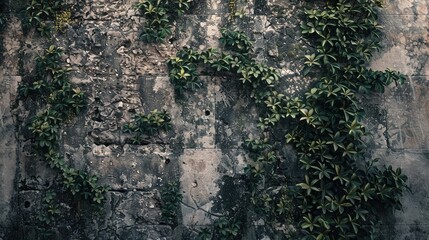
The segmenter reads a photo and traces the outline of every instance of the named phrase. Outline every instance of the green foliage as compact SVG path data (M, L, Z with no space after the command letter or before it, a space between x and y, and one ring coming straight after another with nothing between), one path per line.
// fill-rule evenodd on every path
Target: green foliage
M398 72L392 71L388 69L385 72L373 71L365 67L374 52L380 50L380 45L381 27L378 22L377 7L381 5L378 1L368 0L351 1L347 0L338 0L326 2L324 8L312 9L305 10L305 20L301 26L303 36L308 39L315 49L314 53L305 56L305 60L303 74L319 73L323 76L329 77L337 82L336 77L347 83L347 87L354 89L358 88L362 91L374 90L379 91L383 91L385 85L389 84L393 81L399 83L404 82L404 77Z
M240 225L241 223L235 219L234 218L220 217L214 221L214 239L228 240L233 239L238 239L238 235L240 231L241 226Z
M242 32L223 29L221 40L227 52L220 52L214 48L199 52L189 49L180 50L175 57L171 58L168 62L170 73L170 80L176 88L184 89L181 93L185 90L193 90L179 80L178 73L182 72L187 78L199 84L197 69L205 69L214 74L225 75L239 81L251 91L251 97L257 102L267 106L267 111L272 113L270 125L280 121L280 114L285 119L286 113L281 112L287 97L273 90L279 79L279 74L277 70L255 61L250 56L252 45L248 37ZM267 139L246 140L244 145L250 152L255 162L247 166L245 170L247 183L246 187L246 203L251 204L251 208L258 214L257 219L263 218L268 223L272 224L273 228L278 223L292 222L291 193L287 187L287 180L284 176L277 149L269 143ZM199 239L239 239L243 226L236 213L226 217L220 218L214 222L212 234L208 231L200 231ZM262 120L263 129L267 128Z
M224 45L227 50L231 50L244 54L246 54L252 51L252 43L249 38L244 32L238 31L236 30L232 31L226 28L222 28L221 31L222 37L221 35L220 42Z
M59 150L60 133L61 125L73 115L78 114L85 106L85 95L79 87L73 87L69 81L67 75L69 69L63 68L61 63L62 49L51 45L43 54L36 59L36 69L34 79L40 79L29 83L21 83L18 89L20 99L24 100L30 97L37 98L43 102L47 103L49 106L31 119L28 129L33 134L33 150L43 159L48 163L50 167L60 172L62 178L61 183L63 187L76 197L76 201L86 201L96 208L101 209L105 201L105 193L109 190L107 186L99 185L97 176L73 168L67 165ZM50 224L54 219L57 211L52 201L55 194L47 194L44 200L48 208L47 213L41 214L43 222Z
M189 90L194 91L201 86L198 76L197 71L197 66L195 62L200 59L200 55L194 51L185 49L178 52L176 56L169 59L167 63L169 70L169 75L171 83L174 85L176 96L183 96L185 92Z
M251 139L245 141L244 148L248 150L254 162L247 165L245 169L244 169L248 187L250 203L258 217L263 219L272 226L274 226L279 223L290 224L293 222L292 214L293 210L292 199L292 193L288 187L288 180L284 175L283 169L281 167L280 156L278 150L268 142L268 139L259 139L249 140Z
M208 240L212 239L212 233L209 228L203 228L198 231L197 240Z
M85 98L82 90L78 87L73 87L68 80L67 75L70 70L69 68L63 68L61 65L61 56L63 53L61 49L52 45L47 49L45 51L44 55L40 56L36 59L36 68L34 80L31 82L22 82L18 88L18 91L20 99L24 99L30 96L33 97L37 97L45 101L51 105L50 109L39 115L40 118L52 118L51 115L55 115L56 123L66 119L71 114L77 114L85 107ZM47 122L44 119L41 123Z
M175 88L176 96L182 97L186 91L193 91L202 85L198 77L197 69L205 67L214 74L225 75L231 75L235 78L240 80L243 84L251 88L252 92L251 96L258 102L263 102L266 96L270 94L272 89L279 79L279 74L277 70L264 64L258 63L249 57L250 52L252 48L252 44L247 36L242 32L223 29L221 39L226 49L231 51L231 53L224 52L220 53L217 49L209 49L205 51L199 52L189 49L184 49L178 52L175 57L170 58L167 63L169 70L169 74L170 80Z
M301 189L299 197L301 203L299 207L303 215L301 226L309 236L315 237L322 236L328 239L335 239L343 237L352 238L367 236L371 230L368 226L379 222L378 213L380 203L388 209L392 208L400 208L399 198L405 186L406 177L402 175L400 169L393 171L390 167L385 170L381 170L372 165L368 165L366 169L361 169L359 162L364 160L363 155L366 146L361 137L366 134L364 126L360 122L362 111L358 108L355 94L343 85L325 79L307 93L296 117L298 121L292 131L287 134L286 138L288 142L294 145L299 157L300 166L306 173L303 182L296 185Z
M321 75L320 80L305 95L304 100L291 103L286 109L290 117L296 119L293 129L286 136L287 142L295 146L305 176L302 182L297 184L299 188L299 206L302 214L301 227L306 233L306 239L341 239L374 238L374 228L380 220L380 210L400 209L401 205L399 200L405 187L406 178L399 169L393 170L391 166L382 169L373 165L374 161L366 162L364 156L366 146L361 137L367 134L364 127L360 122L364 113L358 106L357 95L359 91L365 93L371 90L383 91L385 86L392 83L401 84L405 77L399 73L388 69L384 72L369 70L366 66L374 51L380 50L380 27L377 21L377 3L371 0L361 0L355 1L341 0L324 2L324 7L305 11L305 20L301 27L303 36L313 44L315 52L305 56L304 74ZM362 168L362 161L366 163L366 167Z
M0 13L0 31L1 31L6 27L7 23L7 18L5 14L1 12Z
M55 223L55 219L59 216L61 212L60 210L60 206L56 201L56 193L51 191L49 191L45 193L45 195L42 200L42 207L44 211L40 212L38 216L38 220L44 224L44 225L49 226L54 223Z
M31 1L26 9L26 13L28 21L28 23L35 27L38 32L39 32L41 36L45 37L49 37L52 32L52 28L49 22L55 22L57 14L61 12L65 9L66 5L64 1L56 0L31 0Z
M148 137L152 136L161 130L163 131L167 131L171 129L171 118L169 114L164 110L160 111L156 109L150 112L150 113L146 115L142 114L138 114L134 117L132 122L124 125L123 130L125 133L130 133L134 134L132 141L135 144L140 144L142 140L144 135L148 136Z
M39 150L43 152L49 149L53 149L57 146L59 138L59 122L62 120L57 111L51 110L45 110L44 112L38 115L32 120L31 125L28 129L34 134L34 143L33 145L34 149Z
M197 239L200 240L218 239L222 240L226 240L241 239L240 232L243 227L241 222L234 218L222 216L214 220L212 228L203 228L198 231Z
M305 11L305 21L301 27L303 36L314 46L314 52L305 56L303 74L318 77L312 88L308 90L302 98L291 98L275 90L279 75L276 70L256 62L250 57L251 45L246 37L239 32L222 30L222 41L225 47L231 53L220 53L212 49L199 53L188 49L181 52L169 62L170 78L173 84L177 85L176 74L181 73L188 78L198 79L197 69L208 68L215 74L226 75L238 80L251 89L251 97L263 106L266 116L259 119L258 126L266 132L277 130L282 119L288 121L289 125L285 141L295 147L299 163L304 173L302 180L295 187L290 185L282 167L282 157L278 150L280 143L265 135L263 139L246 140L244 146L254 161L245 168L247 178L248 196L256 213L274 226L278 224L290 224L293 220L292 213L299 210L301 228L304 234L304 239L340 239L375 238L382 211L401 208L400 198L406 186L407 177L402 174L400 169L394 169L390 166L382 168L373 165L374 161L366 161L365 156L366 145L362 138L367 133L361 121L365 112L358 105L358 94L374 91L383 91L385 86L393 83L402 84L406 78L398 72L387 69L385 72L369 70L366 66L374 51L379 49L380 27L377 22L376 7L380 4L371 0L338 0L321 3L324 7ZM225 225L223 220L215 223L215 228L219 229ZM297 209L291 206L293 197L297 199ZM181 71L181 66L190 66ZM219 239L223 235L216 235Z
M244 9L237 9L238 1L239 0L229 0L228 3L228 7L229 13L228 20L231 22L236 18L238 17L241 18L244 16ZM246 1L248 0L244 0Z
M230 21L232 19L236 12L236 0L229 0L228 5L228 10L229 8L230 17L229 15Z
M109 187L107 186L103 186L98 184L99 177L95 175L90 175L89 173L77 170L71 167L62 166L62 183L69 192L74 196L78 197L78 200L83 200L90 203L95 209L102 210L103 205L106 199L104 195L108 191Z
M162 204L161 206L162 218L167 224L175 226L177 225L177 212L183 197L181 193L180 192L180 187L179 182L171 182L164 185L161 190L161 198Z
M144 41L151 43L156 43L163 42L165 38L171 35L171 27L172 23L177 16L181 16L190 9L193 0L141 0L137 5L136 3L135 8L141 11L145 18L146 22L143 30L140 36Z

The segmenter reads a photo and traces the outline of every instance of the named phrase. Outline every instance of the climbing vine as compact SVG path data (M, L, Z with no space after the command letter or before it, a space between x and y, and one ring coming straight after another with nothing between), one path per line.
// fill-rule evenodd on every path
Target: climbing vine
M43 109L29 119L28 128L31 134L33 156L43 160L53 169L57 171L59 180L53 183L53 188L46 192L42 200L43 211L39 213L38 217L42 231L49 235L52 231L52 226L60 215L65 213L57 193L69 193L70 197L65 198L74 201L76 213L80 213L84 206L89 205L92 210L101 211L106 199L105 194L110 188L106 185L100 185L98 176L72 167L61 153L61 127L84 109L86 105L84 92L78 87L73 86L67 77L72 68L64 67L62 61L63 49L51 44L42 55L37 57L33 73L25 77L18 87L18 100L27 101L31 99L39 104L44 105ZM72 13L64 1L50 0L46 1L32 0L26 9L27 22L34 27L44 37L51 39L54 33L63 32L66 26L72 23Z
M161 216L163 221L168 224L174 227L177 226L177 212L183 197L181 193L180 192L180 184L177 180L176 182L170 182L163 185L161 189Z
M359 96L374 91L382 92L386 86L393 83L401 84L405 77L393 70L375 71L367 67L373 52L380 49L380 27L377 21L378 0L330 0L313 3L317 8L305 10L301 33L312 48L309 54L305 55L303 74L315 79L313 85L303 96L292 98L278 90L280 75L277 70L255 60L252 56L252 43L242 31L221 29L223 50L209 49L201 52L190 49L183 49L167 62L170 80L174 86L176 95L180 97L202 86L198 71L203 68L213 75L227 76L240 82L262 110L258 125L262 133L260 138L246 140L244 145L253 161L245 169L246 190L243 202L251 205L251 210L257 214L251 220L263 218L269 227L292 224L297 217L301 231L297 234L306 239L368 239L377 237L377 227L381 219L381 210L401 209L400 199L407 179L398 168L376 166L377 159L369 161L366 156L366 144L362 137L368 134L362 122L364 112L359 105ZM106 186L99 185L97 176L70 167L61 154L59 145L61 125L74 116L80 113L85 106L85 97L80 88L72 86L67 77L69 70L60 65L61 49L51 45L36 61L36 75L19 86L20 99L33 98L46 105L45 109L31 119L28 129L31 133L34 153L60 173L62 186L80 201L85 200L95 207L101 207L105 200ZM174 18L189 10L192 0L163 1L159 0L143 0L135 6L144 14L147 21L140 37L147 42L162 42L170 35ZM57 18L59 30L65 26L60 22L67 22L70 17L68 13L55 14L65 7L57 1L33 1L27 9L29 20L43 36L49 36L51 30L46 21ZM153 111L146 115L140 114L134 117L131 123L124 126L123 131L133 134L132 143L140 144L144 136L150 136L159 130L169 130L171 118L165 111ZM200 233L200 239L236 239L241 238L244 230L236 212L249 210L244 203L243 206L217 219L211 229L203 229ZM287 143L293 146L304 174L297 184L286 177L282 167L283 157L280 150ZM170 184L162 192L162 202L168 206L162 213L164 221L175 225L176 210L181 199L177 184ZM57 194L50 192L42 199L47 211L38 218L49 227L59 213L59 206L54 200ZM271 134L274 130L284 132L285 140L278 140ZM229 1L230 12L235 14L236 1Z
M145 24L141 33L140 38L145 41L151 43L156 43L163 42L167 37L171 35L171 31L172 25L174 21L177 17L182 15L189 10L194 1L192 0L142 0L134 6L143 14L146 20Z
M303 35L315 49L314 53L306 56L304 73L320 78L302 100L294 101L293 105L296 122L294 128L286 136L288 142L294 145L299 157L299 161L305 172L304 181L296 185L300 188L300 207L302 214L301 226L308 239L338 239L375 238L380 217L380 210L401 209L400 198L405 187L406 177L401 173L401 169L394 169L390 166L381 168L372 165L379 160L366 160L365 155L366 143L361 139L367 132L361 122L364 112L358 105L358 95L374 91L383 91L385 86L392 83L401 84L404 80L404 76L397 72L389 70L383 72L370 70L367 66L373 52L380 49L380 26L377 22L377 12L378 2L370 0L348 1L326 1L315 9L306 9L304 22L301 27Z
M301 97L290 97L277 90L279 75L276 70L253 60L250 55L251 45L249 40L242 32L223 29L221 40L226 51L222 52L212 49L201 52L185 49L169 60L170 79L179 95L201 85L197 70L202 65L210 68L212 74L233 77L243 83L244 87L251 90L251 97L262 106L264 113L257 124L264 133L262 139L250 139L245 142L245 146L255 161L246 167L248 195L256 213L273 226L292 223L294 215L298 219L303 239L373 239L377 237L377 228L381 220L382 211L401 208L400 198L405 187L407 177L401 173L401 168L379 167L374 165L379 159L370 160L366 158L366 144L362 137L368 133L361 121L365 113L358 104L359 96L374 91L383 91L384 87L392 83L401 84L404 80L404 76L393 70L375 71L366 66L374 51L380 50L380 26L377 22L377 13L378 1L368 0L349 1L345 0L315 2L317 8L305 10L305 19L301 27L303 36L314 49L311 53L305 56L303 74L314 78L314 85ZM299 164L303 170L303 179L294 186L286 177L280 165L282 157L279 150L286 143L292 144L296 152ZM272 130L285 131L285 142L275 140L271 134ZM282 128L284 120L289 124L287 129ZM236 239L238 235L222 239Z
M74 116L80 113L85 106L85 95L79 87L74 87L69 81L67 75L70 69L63 67L61 61L62 49L52 45L44 51L44 54L36 59L36 63L35 76L27 79L21 83L18 89L20 100L25 100L31 98L42 103L47 104L45 108L30 120L28 128L32 135L32 149L34 156L42 159L53 169L59 172L60 179L59 184L62 188L73 196L78 206L86 202L96 209L101 209L106 199L105 197L108 187L98 183L99 177L70 166L66 161L60 152L60 133L61 125L68 121ZM39 219L44 227L50 227L60 213L59 206L55 201L54 197L57 195L53 192L48 192L42 201L46 211L39 214Z
M251 57L252 44L249 38L241 31L233 31L223 28L221 31L222 35L220 41L224 46L225 51L222 52L216 49L210 49L200 52L189 49L184 49L179 52L167 62L170 74L170 80L174 86L178 97L199 87L203 84L198 77L197 69L205 69L213 75L226 75L230 78L234 78L242 83L256 102L262 103L275 92L274 88L279 79L279 74L276 69L256 61ZM238 239L242 236L245 224L242 216L246 216L245 211L249 211L249 205L257 213L265 216L266 222L274 226L279 220L291 222L290 192L288 188L287 179L283 176L279 167L278 148L264 140L247 140L244 147L249 150L255 162L246 168L246 175L241 177L247 180L246 189L246 197L240 202L240 206L215 221L213 227L202 229L199 233L199 239ZM279 185L275 187L264 184L274 182ZM259 220L259 216L253 220Z

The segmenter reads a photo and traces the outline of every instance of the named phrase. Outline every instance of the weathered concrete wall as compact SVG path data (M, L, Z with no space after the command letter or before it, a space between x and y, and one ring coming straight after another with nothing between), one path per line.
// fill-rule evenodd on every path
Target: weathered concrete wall
M402 86L389 88L381 98L379 112L384 120L377 125L379 135L383 136L374 155L386 159L386 163L403 169L404 173L409 177L408 183L410 188L410 192L406 192L402 200L403 210L395 213L394 232L388 233L396 239L407 239L425 240L429 238L429 187L428 183L429 175L429 84L429 1L425 0L397 1L386 1L386 8L381 11L381 22L384 27L385 39L383 43L383 51L374 57L372 66L378 70L389 68L398 70L407 75L407 82Z
M4 39L3 43L4 53L1 59L4 62L0 62L0 238L2 238L6 232L6 227L10 227L11 221L16 214L13 208L13 203L16 199L16 177L18 176L17 167L19 159L19 145L16 127L16 120L14 117L14 113L16 105L15 102L17 95L17 87L21 79L17 66L19 46L19 40L23 36L17 29L12 26L8 26L4 31L3 35Z
M181 207L181 224L192 229L197 225L207 225L220 214L215 206L222 196L221 191L225 183L224 178L242 172L248 158L241 146L242 141L256 131L257 110L247 96L243 96L237 84L225 78L202 76L205 85L182 103L176 103L165 65L166 60L184 46L191 46L201 50L219 45L220 28L228 16L227 0L201 0L191 14L183 16L177 23L171 41L158 45L148 45L137 39L144 20L132 7L138 0L79 1L74 23L65 34L58 36L55 42L65 49L65 59L74 69L70 80L85 90L88 100L88 107L85 112L69 122L62 132L63 148L69 162L80 169L85 169L102 176L102 181L113 187L109 192L104 215L98 219L70 220L58 234L60 239L163 239L188 239L187 234L181 235L181 228L173 229L160 219L159 186L168 181L179 179L184 197ZM383 51L374 58L373 68L382 70L388 67L399 70L408 75L408 83L398 88L389 88L385 94L368 99L368 127L374 131L374 156L382 156L390 164L402 168L409 177L410 192L403 197L404 212L396 212L392 225L385 228L386 239L427 240L429 235L429 186L427 182L429 175L429 99L427 95L429 79L428 0L389 0L382 12L382 22L385 27L386 38ZM34 218L29 215L40 210L40 197L56 176L43 162L36 161L28 154L29 142L16 132L31 111L20 105L14 105L17 86L21 78L34 67L34 57L42 51L45 40L33 32L23 35L21 20L14 14L11 23L5 33L5 51L0 73L0 137L0 240L8 231L17 234L16 228L24 239L34 233ZM304 50L299 35L299 23L300 1L275 0L261 1L239 1L239 8L243 8L246 14L242 21L243 27L255 42L255 53L259 59L279 68L288 93L295 94L305 89L309 80L298 76L301 67L299 59ZM141 146L126 144L127 135L122 133L121 128L137 112L147 112L156 108L165 108L172 114L174 131L152 139L150 144ZM263 239L263 234L251 229L247 239ZM10 235L9 239L18 239L18 235Z

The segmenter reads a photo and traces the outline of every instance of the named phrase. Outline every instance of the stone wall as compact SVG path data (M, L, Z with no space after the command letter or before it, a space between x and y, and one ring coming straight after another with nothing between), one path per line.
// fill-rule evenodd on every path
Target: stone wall
M102 215L87 215L80 217L71 213L58 220L61 227L57 230L56 239L192 239L192 232L196 227L209 224L222 213L222 198L237 202L239 183L233 177L241 172L249 159L241 145L244 139L257 133L256 127L258 111L248 96L243 95L238 85L227 78L203 76L204 86L181 103L176 101L166 68L165 61L183 47L188 46L201 50L219 46L220 28L228 19L228 0L201 0L192 11L179 19L175 25L172 37L165 43L157 45L147 44L137 39L144 20L133 7L137 0L78 0L73 23L64 34L57 35L53 42L65 49L64 61L72 66L71 81L84 90L88 99L88 106L84 113L69 121L61 133L62 147L69 164L102 176L101 181L111 186ZM370 141L374 147L373 155L382 157L388 163L401 168L409 177L410 190L403 198L404 210L396 212L391 222L384 227L386 239L427 240L429 235L429 172L429 121L428 73L429 69L428 0L387 0L385 9L381 9L381 20L384 26L385 38L383 51L374 58L373 68L382 70L389 67L407 74L407 82L403 86L390 88L383 94L364 99L368 114L367 125L374 134ZM25 138L25 119L36 111L15 100L17 87L22 78L34 68L34 58L49 44L33 30L24 33L18 12L26 2L10 0L10 22L4 33L4 50L0 74L0 142L0 239L40 239L35 229L35 213L41 211L40 200L45 190L57 180L56 175L45 163L36 160L29 153L30 142ZM305 46L298 35L303 2L292 0L257 0L253 1L238 1L238 8L245 12L240 24L254 42L255 54L258 59L278 68L287 93L298 95L309 85L309 80L300 76ZM146 145L133 145L128 143L129 136L120 129L137 113L147 113L155 108L166 109L172 115L173 131L150 139ZM179 180L184 198L181 206L178 227L168 225L161 220L160 199L160 187L167 182ZM245 239L271 239L257 226L249 228Z
M409 179L408 183L410 191L405 194L402 200L403 210L395 213L395 219L392 223L394 231L392 233L394 239L428 239L429 233L429 186L427 182L429 175L427 170L429 162L429 98L428 94L429 88L429 29L428 25L429 1L425 0L405 1L398 1L388 0L386 4L386 8L381 11L381 22L384 27L385 39L383 43L383 51L373 58L372 67L378 70L387 68L396 69L407 75L407 82L402 86L389 88L384 95L377 97L378 109L382 121L378 121L374 128L377 149L375 150L374 155L385 159L387 164L391 164L402 169Z

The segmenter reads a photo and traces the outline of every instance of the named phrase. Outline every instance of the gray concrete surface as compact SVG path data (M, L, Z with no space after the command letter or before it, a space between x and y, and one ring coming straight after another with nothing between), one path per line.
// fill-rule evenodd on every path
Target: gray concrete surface
M380 21L384 27L385 38L383 42L383 50L373 58L372 67L378 70L389 68L398 70L407 75L407 82L402 86L388 88L385 94L381 97L382 101L381 108L387 122L381 123L380 128L385 137L384 141L375 152L374 156L380 156L389 164L402 168L404 173L409 177L408 183L410 188L410 192L406 192L402 200L404 210L396 212L393 223L395 231L389 233L395 240L429 240L429 173L427 169L429 162L429 41L429 1L425 0L393 1L386 1L386 8L381 11L381 17Z
M132 7L138 0L99 0L81 2L75 22L64 35L58 35L54 42L65 49L65 60L74 69L70 80L83 89L88 97L88 107L85 112L67 123L62 132L62 145L68 161L76 167L102 176L101 181L111 186L103 217L99 219L57 220L64 226L62 235L74 240L82 236L92 239L187 239L186 228L193 229L198 226L209 224L221 214L215 206L219 200L221 191L226 179L242 172L248 158L241 146L242 141L255 133L258 113L254 105L240 91L237 85L225 78L202 76L205 85L183 103L175 102L164 61L185 45L202 50L209 47L218 47L219 30L227 16L227 0L202 0L192 14L183 16L175 26L172 42L153 46L137 40L143 21ZM385 0L386 8L381 11L381 22L384 26L385 38L382 51L374 56L372 67L379 70L390 68L401 71L408 76L404 86L388 88L383 95L371 96L367 101L368 117L366 121L374 135L370 139L374 146L373 157L383 157L385 162L401 168L409 177L410 192L405 193L403 200L404 210L396 212L393 218L383 229L386 239L405 240L429 240L429 230L429 33L428 16L429 0ZM19 226L22 234L30 236L34 231L34 213L40 210L40 199L47 183L54 181L55 173L28 155L29 142L15 129L23 130L25 121L31 109L25 104L15 104L17 86L23 76L34 67L34 57L41 52L46 41L32 31L24 36L18 16L13 14L9 27L4 33L4 60L0 65L0 240L8 230ZM310 81L298 75L302 67L299 59L306 50L298 37L300 1L268 0L264 1L238 1L239 6L245 13L242 26L255 42L255 53L259 59L280 69L287 93L296 94L306 89ZM166 108L172 115L173 131L150 140L150 144L144 146L125 144L126 136L120 129L136 113L146 113L155 108ZM178 229L174 229L161 221L159 190L161 185L172 180L180 180L183 198ZM259 226L251 226L246 239L270 239L257 233ZM10 1L14 7L22 1ZM32 204L26 208L26 201Z

